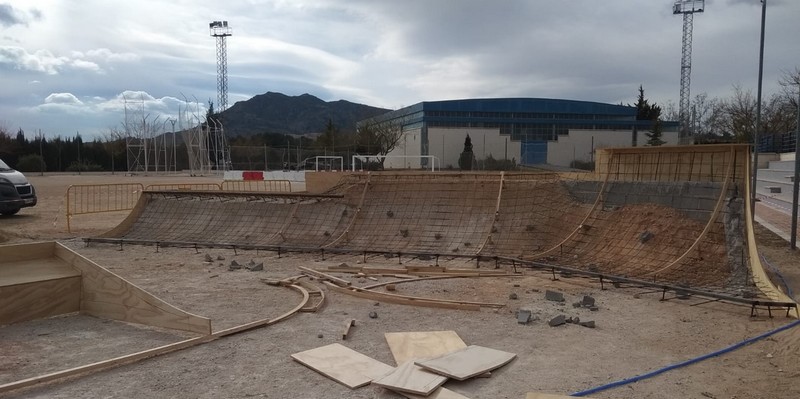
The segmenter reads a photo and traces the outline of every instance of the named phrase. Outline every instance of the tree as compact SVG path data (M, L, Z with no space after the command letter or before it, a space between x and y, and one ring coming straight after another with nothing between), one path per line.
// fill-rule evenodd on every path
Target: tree
M329 117L324 133L318 137L315 144L318 150L321 150L335 152L335 142L338 130Z
M474 156L473 151L473 146L469 134L467 134L464 144L464 148L458 160L460 170L472 170Z
M401 123L397 120L390 120L378 121L374 119L370 119L359 125L357 133L357 152L365 152L366 154L384 156L388 154L397 147L400 140L403 136ZM379 161L382 169L385 161L385 157L380 157Z
M654 103L652 104L645 98L643 86L640 84L639 91L639 95L635 106L637 109L637 113L636 120L643 121L651 121L651 122L648 128L651 131L645 134L648 138L647 145L652 146L659 146L667 143L661 139L662 133L661 113L662 111L661 107Z
M650 132L645 134L648 138L646 145L649 146L660 146L667 143L662 140L662 123L660 119L656 119Z

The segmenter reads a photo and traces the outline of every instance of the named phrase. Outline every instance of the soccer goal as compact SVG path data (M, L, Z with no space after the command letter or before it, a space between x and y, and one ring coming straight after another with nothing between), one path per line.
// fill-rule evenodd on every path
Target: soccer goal
M406 165L400 167L386 168L389 169L428 169L432 172L436 171L438 162L438 169L441 169L441 161L436 156L430 155L354 155L352 158L352 171L362 171L366 169L369 170L369 165L372 163L382 164L385 159L408 159L419 160L419 167L411 168L406 162ZM428 162L423 162L424 159Z

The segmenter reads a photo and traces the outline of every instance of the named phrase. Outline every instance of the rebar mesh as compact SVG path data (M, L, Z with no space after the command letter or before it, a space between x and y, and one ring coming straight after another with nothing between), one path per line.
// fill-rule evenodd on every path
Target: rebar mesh
M114 236L128 240L211 243L367 252L426 254L441 256L493 256L533 261L606 275L708 290L747 297L760 295L750 276L743 218L742 188L746 178L746 149L734 146L717 146L710 149L694 149L687 153L668 148L663 150L631 149L599 155L597 173L389 173L348 175L325 196L216 193L148 193L143 209L127 231L116 232Z

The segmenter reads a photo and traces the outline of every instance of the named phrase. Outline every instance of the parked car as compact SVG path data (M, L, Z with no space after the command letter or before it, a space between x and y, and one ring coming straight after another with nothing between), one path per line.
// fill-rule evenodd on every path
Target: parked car
M37 199L34 187L29 182L23 174L9 167L4 161L0 160L0 214L5 215L12 215L17 213L21 208L28 207L34 207L37 203Z

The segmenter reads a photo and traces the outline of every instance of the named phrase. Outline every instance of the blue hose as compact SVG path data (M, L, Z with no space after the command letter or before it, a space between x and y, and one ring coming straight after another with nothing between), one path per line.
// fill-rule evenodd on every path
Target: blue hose
M800 319L793 322L773 330L748 339L717 351L678 363L640 375L625 379L613 382L600 386L577 392L571 394L571 396L580 397L592 394L609 389L629 384L653 377L671 370L683 367L689 365L714 357L730 352L748 345L767 337L800 325Z

